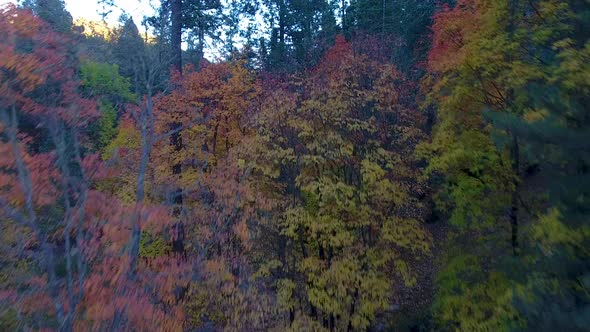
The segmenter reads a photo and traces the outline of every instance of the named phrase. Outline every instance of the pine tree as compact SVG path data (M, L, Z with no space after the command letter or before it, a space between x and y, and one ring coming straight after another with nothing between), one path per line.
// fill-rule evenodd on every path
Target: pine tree
M57 32L63 33L65 34L70 33L73 25L73 20L71 15L65 8L65 4L63 0L22 0L22 6L30 9L39 17L46 22Z

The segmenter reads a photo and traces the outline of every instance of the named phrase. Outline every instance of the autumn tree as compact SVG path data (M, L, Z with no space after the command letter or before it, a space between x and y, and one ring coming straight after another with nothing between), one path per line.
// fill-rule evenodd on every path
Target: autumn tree
M262 276L276 276L270 283L276 291L280 325L292 329L362 330L371 326L377 314L385 312L393 299L390 295L396 287L394 280L409 286L415 283L410 261L429 253L430 236L421 223L422 215L415 194L421 191L421 185L413 176L418 170L412 160L413 146L421 139L420 116L409 112L400 98L404 90L404 79L392 66L382 65L361 54L355 54L350 44L341 37L313 72L276 92L269 92L258 123L259 143L269 151L249 154L258 157L253 171L258 178L258 186L285 206L277 216L274 224L269 225L269 237L277 240L271 259L261 266Z
M39 328L49 327L54 324L65 331L72 330L78 304L82 301L86 261L80 247L84 237L82 226L84 210L86 206L89 182L83 169L84 162L81 147L83 128L91 118L97 117L96 106L92 100L83 99L77 92L79 82L71 79L75 70L62 60L68 58L68 49L62 45L66 39L51 30L49 26L26 10L20 10L11 5L2 7L0 22L5 33L2 37L2 87L0 94L2 113L2 200L1 204L3 229L30 235L27 246L23 246L16 243L6 248L6 257L21 257L26 263L24 273L42 270L41 274L32 276L28 279L15 279L6 284L7 298L13 307L21 328L28 326ZM37 321L39 313L52 318L46 321ZM31 130L35 126L43 130ZM41 142L48 139L49 144ZM29 291L20 292L21 288Z
M2 300L3 308L12 308L2 312L2 325L19 329L95 330L112 329L117 330L154 329L183 330L184 312L179 304L178 285L186 284L191 278L191 265L181 263L174 257L162 256L146 261L140 261L142 231L173 239L171 214L167 206L145 200L145 181L151 146L154 140L152 94L139 105L138 123L140 156L133 199L126 202L100 187L102 182L118 175L110 161L105 163L99 155L89 153L87 148L89 124L99 117L95 100L83 98L78 92L82 89L88 95L95 93L104 97L129 96L128 87L122 79L120 86L103 84L100 70L84 69L84 90L74 68L66 60L68 55L67 40L30 12L7 6L2 9L0 24L7 33L1 40L2 44L1 137L2 162L0 204L3 235L21 234L28 239L17 242L9 240L2 251L8 262L23 262L7 269L3 267ZM148 86L155 76L146 71Z
M173 146L160 146L158 154L161 158L160 175L165 176L171 176L165 165L180 163L186 170L174 176L180 176L177 180L181 188L190 187L200 172L200 167L193 166L206 162L213 166L221 159L244 137L248 134L248 116L256 111L259 89L256 83L256 79L243 62L214 64L208 65L199 71L185 71L183 77L177 77L180 86L170 94L159 99L157 103L156 127L159 132L164 133L171 123L178 123L185 124L178 131L184 143L179 151ZM206 122L197 124L198 119L206 119Z
M567 142L583 142L579 130L585 126L585 113L577 105L586 98L585 84L575 79L569 66L585 56L588 38L578 33L589 7L578 2L534 1L459 1L455 7L445 7L435 16L433 48L429 55L431 98L438 108L439 118L432 142L427 148L430 175L445 177L437 195L439 208L449 213L451 223L455 226L445 267L441 273L437 310L442 326L466 330L501 329L534 329L541 326L574 330L581 328L588 316L582 314L576 322L567 318L569 314L588 307L585 286L571 288L567 286L586 275L587 267L574 262L586 261L585 250L574 254L573 248L587 242L585 227L579 221L581 211L567 197L585 198L585 190L575 185L568 186L568 193L554 189L573 177L582 183L587 173L573 165L587 165L584 147L572 149ZM567 245L549 235L546 227L560 227L559 233L571 242ZM549 300L555 308L550 315L540 314ZM581 235L571 239L566 233L574 229ZM549 242L557 245L550 251L542 244ZM580 73L586 73L586 67L579 66ZM562 266L554 265L558 255ZM561 211L570 216L566 223ZM571 307L568 301L575 301L578 305ZM558 288L548 287L551 282Z

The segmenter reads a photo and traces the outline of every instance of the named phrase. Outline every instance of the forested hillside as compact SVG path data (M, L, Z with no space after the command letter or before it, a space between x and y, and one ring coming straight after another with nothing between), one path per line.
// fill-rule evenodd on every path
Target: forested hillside
M590 1L579 0L162 0L152 15L137 23L125 12L117 25L73 19L62 0L28 0L0 6L0 331L588 331L590 315ZM96 0L106 8L115 8L124 0Z

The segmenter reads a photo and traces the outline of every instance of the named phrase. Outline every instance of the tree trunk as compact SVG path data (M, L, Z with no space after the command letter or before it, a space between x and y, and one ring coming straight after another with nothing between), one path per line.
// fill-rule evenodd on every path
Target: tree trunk
M182 73L182 50L181 46L182 42L182 0L172 0L171 5L171 36L172 58L172 67Z
M172 68L178 71L182 76L182 29L183 25L182 18L182 0L172 0L171 5L171 36L172 58ZM183 243L184 235L184 226L180 220L174 226L175 230L177 233L173 242L173 252L177 254L184 254L184 247ZM180 216L181 206L183 202L182 191L181 189L177 189L174 193L174 198L173 203L175 204L174 213L177 217ZM182 138L180 132L175 132L171 137L170 143L174 150L179 152L182 148ZM172 166L172 175L180 175L182 171L180 162ZM181 127L181 123L172 123L172 130L176 130Z
M513 251L513 255L516 256L518 255L518 224L519 202L518 197L520 168L520 164L519 160L520 156L518 139L514 134L513 141L511 150L513 167L513 172L516 177L514 184L514 190L512 194L512 198L510 215L511 227L511 243Z
M345 33L346 33L346 27L347 29L346 20L346 9L345 4L346 6L345 0L341 0L341 24L342 32Z
M148 93L145 104L142 110L140 121L141 131L141 154L140 165L137 177L136 202L135 211L133 217L132 233L131 237L130 254L131 259L129 273L129 278L134 278L137 264L139 257L141 234L141 211L145 197L145 182L151 150L153 142L153 106L151 98L151 89L148 87Z

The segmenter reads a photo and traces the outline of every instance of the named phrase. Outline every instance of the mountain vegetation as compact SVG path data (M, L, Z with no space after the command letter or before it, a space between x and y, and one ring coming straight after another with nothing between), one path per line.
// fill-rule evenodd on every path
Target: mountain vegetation
M590 321L590 3L586 0L341 0L165 0L142 23L122 14L118 26L73 19L62 0L28 0L0 7L0 331L587 331ZM99 0L106 7L118 5L116 0Z

